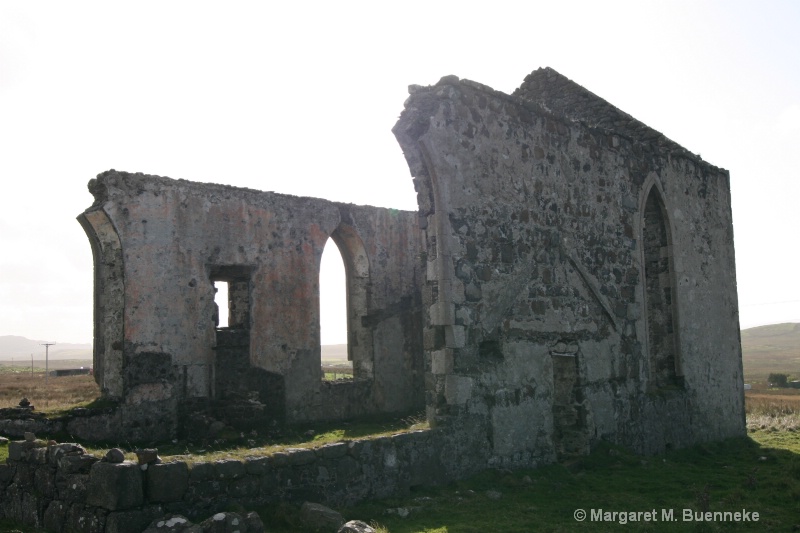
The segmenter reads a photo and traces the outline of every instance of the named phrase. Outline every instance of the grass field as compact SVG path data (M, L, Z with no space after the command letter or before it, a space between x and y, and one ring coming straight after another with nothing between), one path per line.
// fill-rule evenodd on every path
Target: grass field
M6 371L0 371L0 407L12 407L17 405L24 396L34 405L36 411L51 412L63 410L91 402L99 396L99 389L92 376L85 375L79 376L51 377L46 378L43 371L31 374L28 370L14 371L13 367L0 367Z

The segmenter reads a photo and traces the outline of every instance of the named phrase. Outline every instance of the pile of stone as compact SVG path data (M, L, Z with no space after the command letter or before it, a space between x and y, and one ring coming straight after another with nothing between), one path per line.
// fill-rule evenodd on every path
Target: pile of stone
M227 533L231 532L248 533L263 533L265 529L260 517L254 512L249 512L243 516L233 512L221 512L213 515L199 524L194 524L187 518L178 514L171 514L155 520L145 529L143 533Z

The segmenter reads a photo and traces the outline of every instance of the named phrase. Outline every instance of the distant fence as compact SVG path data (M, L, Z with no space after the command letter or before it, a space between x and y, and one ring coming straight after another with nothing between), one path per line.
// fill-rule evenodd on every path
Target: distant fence
M322 365L322 371L325 379L328 380L349 379L353 379L353 368L349 366L333 365Z

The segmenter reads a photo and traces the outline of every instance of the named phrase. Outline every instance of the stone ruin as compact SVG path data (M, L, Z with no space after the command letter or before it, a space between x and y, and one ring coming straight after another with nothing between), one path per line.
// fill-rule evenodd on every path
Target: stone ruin
M78 217L91 242L95 268L94 369L105 398L118 400L114 431L132 441L174 438L197 411L218 409L229 421L252 425L333 420L425 410L432 427L472 450L467 460L486 465L529 466L588 451L602 439L645 453L746 434L729 175L549 68L534 71L511 96L451 75L428 87L414 86L393 131L409 165L419 202L417 213L114 171L104 172L88 184L96 202ZM319 276L321 253L329 237L337 244L346 267L348 348L355 379L344 382L324 382L320 367ZM230 318L227 328L214 324L214 282L228 282Z

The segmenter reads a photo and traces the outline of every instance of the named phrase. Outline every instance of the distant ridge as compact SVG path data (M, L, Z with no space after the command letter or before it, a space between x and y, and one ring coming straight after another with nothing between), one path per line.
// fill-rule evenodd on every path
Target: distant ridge
M29 357L32 353L36 359L44 359L45 349L41 344L45 342L54 342L52 341L33 340L20 336L10 335L0 336L0 360L9 360L12 358ZM58 343L50 347L49 352L50 359L92 359L92 344Z
M743 329L741 333L744 373L747 380L765 379L770 372L788 373L795 379L800 379L800 323L782 323ZM6 335L0 337L0 360L10 360L14 358L30 357L32 353L36 360L44 359L44 347L40 345L45 341L29 339L21 336ZM58 343L50 348L50 359L92 359L92 344ZM322 360L347 360L347 344L335 344L321 346Z
M324 361L338 360L345 361L347 360L347 344L337 344L333 345L321 345L321 359Z
M790 374L790 379L800 379L800 323L782 323L745 329L741 331L744 374L746 380L765 380L770 372Z
M6 335L0 337L0 361L9 361L13 358L28 358L33 354L35 360L44 360L45 350L41 344L46 341L28 339L22 336ZM59 343L50 347L49 356L50 360L63 359L93 359L92 344ZM321 346L323 360L347 360L347 344L334 344Z

